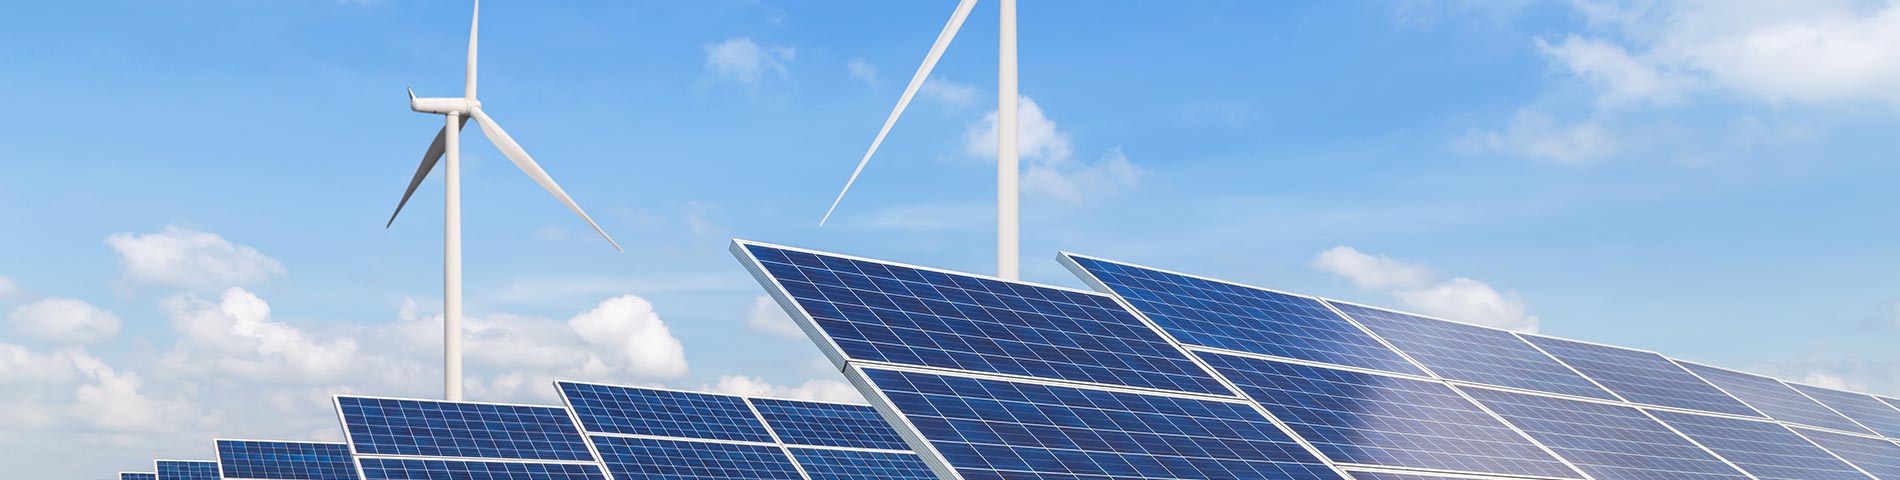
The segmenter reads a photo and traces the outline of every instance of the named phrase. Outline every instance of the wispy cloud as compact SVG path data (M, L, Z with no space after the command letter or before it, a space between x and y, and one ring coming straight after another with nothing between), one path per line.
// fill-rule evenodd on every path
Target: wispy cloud
M1535 333L1539 325L1538 317L1527 314L1524 302L1514 294L1500 292L1486 283L1465 277L1440 280L1430 268L1381 256L1373 256L1347 246L1337 246L1317 254L1312 263L1314 268L1346 278L1363 288L1387 293L1407 307L1422 313L1458 321Z
M751 38L741 36L702 46L706 54L705 67L717 76L749 84L758 83L765 74L770 73L780 77L786 76L788 71L787 65L796 58L796 49L788 46L764 46L754 42Z
M863 59L859 58L853 58L848 61L846 66L849 74L852 79L860 81L871 87L876 88L878 85L878 73L875 67Z

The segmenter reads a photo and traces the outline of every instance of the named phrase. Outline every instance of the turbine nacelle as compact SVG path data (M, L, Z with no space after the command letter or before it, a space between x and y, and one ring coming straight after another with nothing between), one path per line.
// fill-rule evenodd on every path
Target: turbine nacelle
M457 113L465 116L475 108L480 106L480 100L457 97L417 97L410 91L410 106L413 111L421 113L440 114L444 115L452 113Z

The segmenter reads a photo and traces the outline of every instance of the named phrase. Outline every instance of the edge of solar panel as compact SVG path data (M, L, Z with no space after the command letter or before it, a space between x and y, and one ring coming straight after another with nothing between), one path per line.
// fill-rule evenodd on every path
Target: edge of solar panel
M1753 418L1769 418L1766 414L1760 412L1744 402L1685 368L1675 364L1674 359L1656 351L1633 347L1615 345L1593 341L1554 336L1537 333L1514 332L1521 338L1543 352L1593 381L1618 398L1611 401L1647 408L1675 409L1698 412L1707 412ZM1585 345L1633 352L1655 356L1701 382L1735 403L1735 405L1748 410L1751 414L1704 409L1631 400L1628 396L1586 372L1581 368L1565 360L1542 345L1538 345L1534 338L1550 341L1575 343Z
M685 434L671 434L663 432L645 433L632 433L603 430L591 430L586 422L581 416L580 410L576 408L565 386L593 386L632 390L642 390L693 396L724 397L737 400L739 404L745 407L745 412L750 419L758 422L761 432L768 440L773 437L771 427L749 402L747 396L660 387L641 386L594 382L556 380L552 382L562 405L574 420L576 427L583 436L598 434L663 438L700 439L712 441L724 441L758 443L771 443L759 440L749 440L737 438L719 438L708 436L693 436Z
M132 480L127 477L136 476L150 476L148 477L132 477L135 478L149 478L156 479L156 472L140 472L122 471L117 473L117 478L121 480Z
M1851 433L1861 435L1877 435L1877 433L1856 421L1837 411L1832 407L1810 397L1778 378L1704 363L1666 357L1725 393L1762 413L1763 417L1785 424L1806 426L1818 429ZM1845 422L1844 426L1857 427L1861 430L1848 430L1835 426L1822 425L1777 417L1762 408L1731 392L1725 387L1694 369L1703 368L1749 377L1756 377L1770 381L1783 388L1824 411Z
M1878 395L1819 386L1787 380L1780 380L1785 384L1813 400L1831 409L1866 428L1879 436L1889 438L1900 438L1900 407L1895 407ZM1875 407L1887 409L1885 411L1867 412L1856 410L1851 413L1842 405L1838 405L1817 395L1822 393L1862 397L1871 402ZM1866 418L1867 413L1884 416L1884 418Z
M195 460L171 459L153 459L154 471L154 477L159 479L159 476L165 469L159 467L160 464L167 463L207 464L211 465L214 474L212 478L217 479L222 478L222 474L217 461Z
M259 443L339 446L343 447L345 456L344 461L350 469L350 478L358 480L362 478L355 462L355 456L348 442L272 440L260 439L226 438L213 438L214 456L218 458L220 477L229 480L283 480L274 478L254 477L242 477L228 476L224 463L223 447L226 442Z
M1392 308L1313 295L1350 321L1356 323L1426 371L1430 377L1440 379L1450 383L1461 383L1579 398L1587 398L1611 401L1628 401L1592 378L1525 339L1522 332L1508 329L1465 322L1431 315L1409 312ZM1351 313L1338 307L1342 305L1380 311L1440 322L1449 323L1459 327L1475 328L1502 333L1510 336L1539 355L1581 379L1605 396L1579 394L1473 380L1452 378L1434 369L1392 340L1383 335Z

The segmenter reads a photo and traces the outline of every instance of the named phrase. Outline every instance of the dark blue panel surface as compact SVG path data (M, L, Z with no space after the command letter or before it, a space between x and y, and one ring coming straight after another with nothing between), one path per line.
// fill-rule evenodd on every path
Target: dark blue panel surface
M1761 416L1757 412L1658 354L1641 351L1524 334L1525 339L1631 402L1749 416Z
M812 480L937 480L936 476L915 453L897 453L826 449L792 448L792 455Z
M360 459L365 480L607 480L598 465L545 463L460 461L369 458Z
M966 480L992 480L1009 478L1068 479L1337 479L1342 478L1249 405L1231 403L865 368L864 374Z
M750 400L782 442L787 444L849 447L894 450L910 450L910 448L892 427L871 406L754 398Z
M1685 362L1677 362L1681 365L1771 418L1788 422L1860 433L1871 433L1848 419L1809 398L1778 380L1767 377Z
M1454 477L1431 475L1409 474L1404 474L1385 472L1357 471L1349 471L1350 476L1355 480L1468 480L1461 477Z
M346 430L355 453L359 455L403 455L471 458L593 461L593 457L566 409L558 407L519 406L414 400L402 400L339 396L337 400Z
M156 480L156 473L121 472L119 476L120 480Z
M1065 256L1179 341L1191 344L1266 355L1420 375L1425 373L1352 323L1333 312L1316 299L1284 294L1240 285L1214 281L1076 255Z
M776 285L806 311L831 340L851 359L1201 393L1226 394L1225 388L1154 331L1108 296L1032 285L742 243Z
M1328 302L1439 376L1449 379L1554 393L1613 400L1614 396L1510 332L1426 318L1407 314L1337 302Z
M1843 391L1790 383L1789 385L1802 393L1883 436L1900 438L1900 411L1871 395Z
M783 449L774 446L619 437L594 435L593 440L610 472L619 480L636 480L743 479L748 480L800 480L800 476Z
M1885 440L1855 436L1810 429L1795 428L1798 433L1879 479L1886 480L1900 480L1900 447Z
M224 478L231 479L302 480L348 480L357 478L348 445L335 443L285 442L230 440L217 440L216 445L219 462Z
M730 440L772 443L773 439L742 397L699 393L564 382L557 382L561 393L587 432Z
M162 460L156 462L156 480L219 480L220 476L217 463L208 461L176 461Z
M1713 479L1746 480L1746 476L1635 408L1613 405L1476 388L1460 388L1593 477L1600 479L1693 480Z
M1866 476L1779 424L1767 421L1757 421L1662 411L1653 411L1654 416L1760 480L1866 480Z
M1223 355L1202 353L1200 357L1335 462L1369 465L1530 476L1581 478L1579 474L1443 383Z

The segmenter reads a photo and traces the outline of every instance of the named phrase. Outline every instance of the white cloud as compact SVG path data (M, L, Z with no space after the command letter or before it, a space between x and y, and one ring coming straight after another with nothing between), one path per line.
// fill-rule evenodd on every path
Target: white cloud
M492 397L515 398L525 395L545 398L553 394L544 386L552 379L619 382L669 380L684 376L688 369L682 343L674 337L648 301L633 295L620 295L601 302L594 308L565 321L510 314L464 315L463 354L470 372L493 372L487 380L469 379L471 394L479 387ZM421 315L413 301L406 301L390 336L405 339L404 344L428 346L411 353L428 358L439 358L443 317L438 314Z
M929 78L919 89L919 93L924 96L936 100L946 108L964 108L974 104L978 91L974 86L938 78Z
M759 295L748 309L746 315L747 325L756 330L775 335L793 338L804 338L804 333L801 329L772 298L766 295Z
M106 242L118 252L125 267L124 275L128 279L140 282L190 288L218 288L257 282L283 275L286 271L279 262L248 246L234 244L215 234L168 225L158 233L139 235L127 232L110 236Z
M32 437L31 430L48 429L70 432L77 430L127 431L148 430L158 425L165 416L179 411L180 406L172 403L155 401L141 390L143 382L138 374L113 368L80 349L66 349L48 353L39 353L18 345L0 343L0 393L0 406L9 413L0 423L8 432L0 435L0 441L22 441Z
M22 294L21 290L15 282L9 278L4 276L0 276L0 300L6 299Z
M596 308L572 318L566 323L589 344L595 347L596 353L605 358L603 363L640 378L676 378L685 374L687 367L682 343L674 337L647 300L633 295L624 295L604 301Z
M877 68L861 58L853 58L848 61L846 66L851 78L864 82L867 85L875 88L878 84Z
M216 304L192 294L176 296L161 302L181 336L178 346L164 358L168 366L180 369L232 375L251 380L267 381L316 382L341 378L361 362L356 341L350 337L319 338L289 324L272 319L270 306L258 296L241 288L232 288L225 291Z
M1501 293L1483 282L1463 277L1442 281L1428 268L1380 256L1369 255L1347 246L1336 246L1317 255L1311 264L1317 269L1347 278L1363 288L1385 292L1409 309L1425 314L1457 321L1527 332L1535 332L1539 324L1538 317L1528 314L1524 302L1513 293Z
M1463 151L1478 153L1492 153L1517 156L1556 163L1575 165L1588 163L1620 152L1622 141L1603 124L1595 120L1565 124L1546 114L1529 109L1519 111L1507 127L1502 131L1471 129L1454 146Z
M1661 70L1653 64L1635 58L1621 45L1597 39L1588 39L1572 35L1553 45L1541 37L1534 40L1540 52L1555 59L1571 73L1586 80L1600 92L1598 100L1600 105L1611 106L1640 102L1675 103L1682 100L1681 91L1688 86L1688 82Z
M1045 115L1037 103L1025 95L1019 100L1018 149L1024 172L1020 186L1023 192L1075 204L1094 196L1113 194L1137 184L1144 172L1131 163L1119 147L1111 149L1093 163L1074 159L1070 136ZM966 153L993 159L997 153L997 113L993 111L982 120L967 127L964 135Z
M14 309L7 317L10 326L21 335L42 340L67 343L89 343L112 337L118 333L121 322L117 316L81 300L49 297Z
M795 59L796 51L793 47L775 46L762 46L747 37L736 37L717 43L703 46L706 53L705 66L718 75L728 77L744 83L756 83L766 71L783 77L787 72L787 63Z
M1811 371L1800 378L1798 382L1820 387L1841 390L1860 392L1870 392L1869 386L1863 383L1851 381L1838 374L1824 371Z
M722 376L715 385L701 387L701 390L738 395L759 396L829 402L866 404L861 394L854 388L844 382L835 380L809 380L797 386L782 386L774 385L756 377L736 376Z

